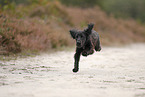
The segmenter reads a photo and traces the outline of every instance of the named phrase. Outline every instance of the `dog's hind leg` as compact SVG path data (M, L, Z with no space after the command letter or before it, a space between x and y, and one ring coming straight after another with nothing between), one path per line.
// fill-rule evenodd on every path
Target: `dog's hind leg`
M100 42L99 37L96 43L95 49L96 51L100 51L101 49L101 47Z

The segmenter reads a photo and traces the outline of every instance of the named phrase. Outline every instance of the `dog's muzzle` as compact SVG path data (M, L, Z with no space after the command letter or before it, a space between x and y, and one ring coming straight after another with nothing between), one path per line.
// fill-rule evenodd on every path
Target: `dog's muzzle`
M81 42L78 42L76 43L78 48L82 47L81 46Z

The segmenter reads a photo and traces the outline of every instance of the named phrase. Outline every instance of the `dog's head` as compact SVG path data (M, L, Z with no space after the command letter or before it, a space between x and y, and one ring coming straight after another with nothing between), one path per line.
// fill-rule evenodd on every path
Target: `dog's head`
M95 24L92 23L88 24L88 28L82 31L74 30L76 29L70 30L70 35L71 33L72 38L76 40L76 44L77 48L82 48L84 45L89 36L92 32L92 30L94 25Z

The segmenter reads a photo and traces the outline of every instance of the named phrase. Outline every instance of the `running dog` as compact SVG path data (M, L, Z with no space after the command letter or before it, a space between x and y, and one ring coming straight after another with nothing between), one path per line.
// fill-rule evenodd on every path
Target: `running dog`
M79 60L81 55L83 56L87 56L93 54L94 52L94 48L96 51L100 51L101 49L99 35L96 31L93 30L94 25L95 24L92 23L88 24L88 27L82 31L74 30L76 29L70 30L70 35L71 33L72 38L76 40L76 52L74 56L74 60L75 59L73 72L78 72L79 68Z

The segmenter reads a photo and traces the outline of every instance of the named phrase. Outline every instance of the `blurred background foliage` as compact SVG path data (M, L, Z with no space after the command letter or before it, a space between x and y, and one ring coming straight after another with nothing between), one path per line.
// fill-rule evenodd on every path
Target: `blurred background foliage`
M145 0L0 0L0 54L7 53L18 53L24 51L45 51L51 49L57 49L74 46L74 42L71 38L69 34L69 30L73 28L84 29L87 25L87 24L91 22L95 23L94 29L99 32L101 40L101 44L106 45L115 45L131 43L138 42L145 42L145 12L144 14L145 6Z
M101 9L105 11L106 13L110 15L110 14L115 16L117 19L118 17L125 18L130 18L130 17L135 19L139 22L144 23L145 21L145 11L144 13L145 7L145 0L0 0L0 8L3 10L11 9L14 10L16 5L21 4L28 5L33 4L37 4L44 5L48 3L46 2L55 1L59 1L63 4L67 5L68 6L72 6L84 8L93 7L97 5L101 7Z
M113 14L115 17L130 18L130 17L135 19L140 22L145 22L145 11L144 13L145 7L145 0L60 0L62 3L68 6L76 6L85 8L88 7L92 7L96 5L100 6L101 8L109 14Z

